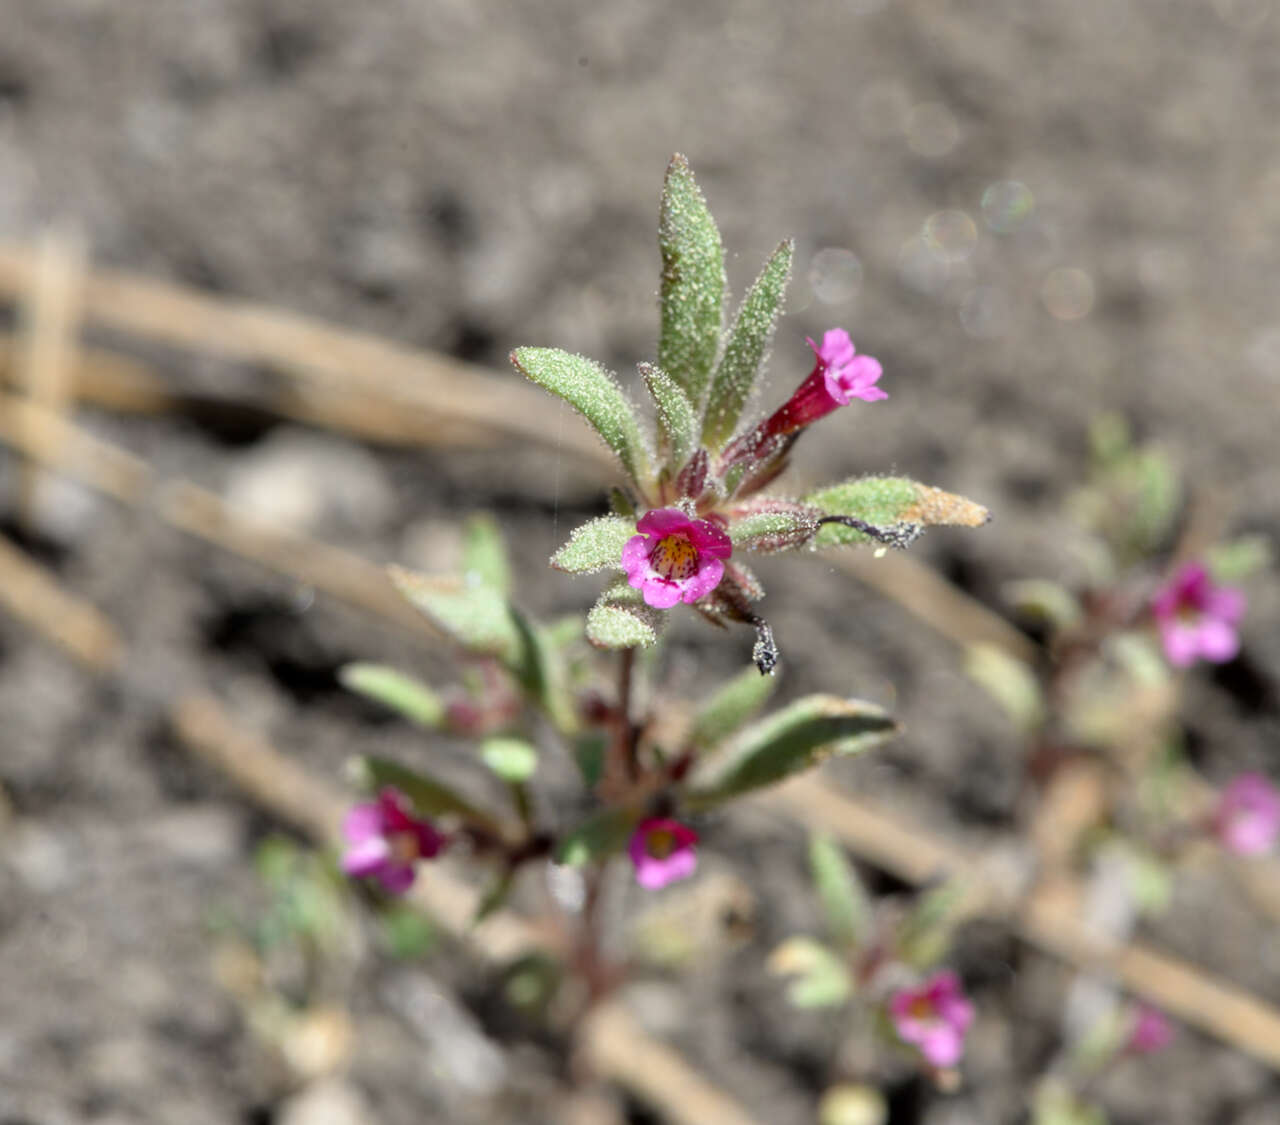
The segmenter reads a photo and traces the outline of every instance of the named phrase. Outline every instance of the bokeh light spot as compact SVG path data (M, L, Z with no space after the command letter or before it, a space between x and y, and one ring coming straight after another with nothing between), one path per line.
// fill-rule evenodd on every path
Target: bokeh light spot
M1046 308L1053 317L1063 320L1076 320L1087 316L1093 307L1095 290L1091 277L1084 270L1073 267L1062 267L1051 271L1046 277L1041 288L1041 298Z
M954 209L935 212L924 223L921 236L925 246L935 254L950 262L965 260L971 255L977 243L978 231L974 220L963 210Z
M856 297L861 287L863 272L860 261L854 253L844 248L828 247L819 251L814 255L808 274L809 285L816 298L824 304L832 305L845 303Z
M1001 234L1014 232L1034 210L1034 197L1027 185L1019 181L1009 180L991 183L984 191L981 202L981 211L985 222L990 230Z

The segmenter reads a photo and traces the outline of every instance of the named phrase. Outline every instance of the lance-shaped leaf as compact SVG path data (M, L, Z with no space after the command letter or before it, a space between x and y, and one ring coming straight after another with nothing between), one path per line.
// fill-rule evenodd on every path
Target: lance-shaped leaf
M659 240L663 266L661 286L661 333L657 364L684 389L693 406L700 408L715 360L722 330L725 283L723 251L719 233L685 158L677 153L668 166L660 208Z
M577 729L578 722L570 692L563 644L558 641L555 632L532 622L512 607L510 613L520 638L519 656L510 666L528 697L543 710L560 731L570 734ZM581 635L581 618L574 618L575 635Z
M935 525L978 527L989 521L990 513L985 507L965 498L906 478L894 477L866 477L853 479L821 489L803 498L804 502L829 515L852 517L882 530L917 529ZM883 542L867 532L839 524L827 523L819 529L815 542L820 547L851 543L870 543Z
M735 430L741 413L755 386L781 310L784 293L790 277L794 243L788 239L779 245L743 301L731 330L724 354L714 374L703 420L702 441L711 449L718 450Z
M555 852L555 862L572 866L584 866L619 852L625 847L639 820L639 810L629 806L600 809L563 836Z
M480 750L481 759L494 774L506 781L515 784L527 781L536 770L538 762L538 751L526 740L504 736L488 738L482 744Z
M625 470L637 481L648 476L649 468L648 452L632 407L614 377L595 361L556 349L523 347L511 352L511 361L518 370L533 382L562 398L582 414L619 458Z
M811 542L819 529L819 520L824 513L811 505L769 497L754 498L729 513L729 533L735 548L763 553L771 553L801 547Z
M496 656L511 667L518 662L522 651L521 636L503 595L488 585L467 582L457 578L426 576L393 565L388 573L399 592L446 634L472 654Z
M815 834L810 839L809 858L813 879L833 936L847 949L856 950L870 934L873 921L873 913L868 894L858 878L843 849L829 834Z
M444 783L390 760L372 756L361 756L351 760L350 769L357 785L369 792L376 792L386 787L392 787L400 791L409 799L417 813L426 817L457 815L472 825L498 831L497 821L492 815L478 807Z
M635 520L617 516L607 516L594 519L576 528L571 534L569 541L552 556L550 563L552 567L573 574L592 573L609 567L620 568L622 550L629 539L637 534Z
M756 668L750 666L722 685L698 711L693 721L688 740L697 749L709 749L733 734L761 708L772 693L778 681L775 677L761 676Z
M511 587L511 571L510 562L502 536L495 519L488 513L476 513L468 518L464 526L462 565L462 573L467 580L488 586L505 595L509 595Z
M641 593L628 585L625 579L620 579L605 590L588 614L586 629L587 638L595 646L607 649L622 649L650 646L657 640L662 623L662 614L644 603Z
M434 728L441 726L445 715L445 706L439 696L426 684L391 667L374 663L359 662L346 665L339 671L338 678L341 684L349 690L381 704L423 727Z
M650 364L641 363L639 370L657 407L657 425L660 447L665 455L664 459L669 466L674 466L673 471L684 464L697 443L698 421L694 408L684 390L662 370Z
M812 695L801 699L746 729L723 759L708 762L696 771L689 790L685 795L685 806L693 811L709 808L726 800L774 784L791 775L813 767L829 757L856 754L882 744L899 731L898 725L883 709L871 703L825 695Z

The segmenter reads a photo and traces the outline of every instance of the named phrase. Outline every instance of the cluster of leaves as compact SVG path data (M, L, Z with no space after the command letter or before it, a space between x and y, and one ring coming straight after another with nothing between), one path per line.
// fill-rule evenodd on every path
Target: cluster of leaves
M623 545L635 534L637 512L676 505L692 517L715 520L727 529L735 552L717 589L694 605L713 622L738 621L760 626L750 604L764 595L759 581L739 559L737 552L774 552L849 544L907 546L930 524L981 525L989 516L980 505L902 477L848 479L799 497L761 494L785 470L797 433L774 434L759 424L751 410L780 312L794 253L792 241L781 242L745 296L726 331L724 318L728 299L721 237L685 159L677 154L668 167L661 203L661 331L656 364L640 364L639 372L654 407L651 424L638 414L614 375L593 360L552 348L522 347L512 353L512 363L531 381L564 399L587 420L618 459L628 486L613 493L613 513L578 528L551 564L573 575L620 568ZM587 637L596 646L618 650L655 643L663 618L620 576L607 587L587 618Z
M581 644L581 618L543 624L526 616L510 600L510 565L493 520L483 516L468 522L463 574L443 579L395 570L398 588L465 657L474 681L466 695L436 689L391 667L365 663L347 666L341 677L348 688L391 709L419 727L476 737L477 764L506 782L512 797L510 807L480 805L424 768L372 756L356 759L356 778L371 792L390 787L404 794L419 815L455 823L471 838L478 856L496 861L498 870L484 910L499 906L511 888L514 869L524 862L547 858L576 867L601 863L623 849L640 818L657 811L676 816L697 814L776 783L831 756L857 753L884 742L898 729L892 717L874 704L826 695L808 695L756 721L776 682L749 669L725 683L678 725L669 718L683 707L672 700L660 725L653 716L637 722L602 700L589 649ZM578 769L588 812L565 824L539 822L527 790L545 752L569 754ZM626 744L630 763L618 760L617 747Z

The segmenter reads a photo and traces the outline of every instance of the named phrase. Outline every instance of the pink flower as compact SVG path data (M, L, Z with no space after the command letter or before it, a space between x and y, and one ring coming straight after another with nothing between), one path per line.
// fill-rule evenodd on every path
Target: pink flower
M805 338L816 357L815 369L810 378L820 374L826 392L837 405L847 405L854 397L869 402L887 399L887 393L875 386L882 373L882 365L870 356L855 354L855 348L849 335L844 329L834 328L824 333L822 347L816 346L811 338Z
M1183 565L1156 594L1152 606L1166 656L1172 665L1187 667L1199 657L1211 662L1220 663L1232 660L1240 649L1236 626L1245 609L1244 593L1234 588L1214 586L1203 565L1194 562Z
M953 1067L963 1055L964 1037L974 1017L973 1004L964 996L959 978L954 972L944 971L936 974L917 989L905 989L892 994L889 1005L889 1013L897 1034L905 1042L915 1045L930 1064L939 1068Z
M693 829L671 818L648 818L640 822L630 839L628 851L635 869L636 879L640 886L649 890L657 890L669 884L689 877L695 871L697 834Z
M446 840L429 822L413 817L408 799L397 789L389 787L382 790L375 801L354 805L347 813L341 829L349 846L342 859L342 870L354 877L372 877L378 879L388 892L400 895L411 886L415 876L414 865L417 860L433 858L441 849Z
M1163 1048L1172 1040L1173 1028L1169 1020L1161 1011L1147 1004L1139 1004L1134 1013L1128 1035L1124 1045L1124 1051L1135 1054L1143 1054L1152 1053Z
M712 522L690 518L677 508L649 510L637 523L638 534L628 541L622 550L622 565L631 586L641 590L646 603L655 608L668 609L680 601L690 604L709 593L719 584L724 572L723 560L731 557L732 545L727 532Z
M1235 854L1245 856L1258 855L1270 850L1280 832L1280 794L1267 778L1256 772L1237 776L1221 793L1212 816L1212 828L1222 845Z

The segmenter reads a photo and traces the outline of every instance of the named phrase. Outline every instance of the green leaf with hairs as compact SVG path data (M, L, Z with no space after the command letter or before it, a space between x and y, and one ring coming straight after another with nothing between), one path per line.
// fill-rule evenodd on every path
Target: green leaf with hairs
M376 793L387 787L395 788L407 797L418 814L425 817L456 815L473 825L497 831L498 825L494 817L459 794L450 786L391 760L372 756L361 756L352 760L350 768L357 785L369 793Z
M830 757L857 754L882 744L897 733L900 727L882 708L867 702L826 695L810 695L799 700L746 729L727 752L699 766L684 800L687 807L696 811L712 807L724 801L778 783L789 776L810 769Z
M617 516L604 516L589 521L573 531L568 542L553 555L550 561L552 567L573 574L587 574L611 567L620 568L622 550L628 540L637 534L635 520Z
M774 553L804 546L812 542L819 531L818 519L823 513L814 507L771 499L760 500L760 509L741 515L731 515L728 531L735 549L765 553Z
M803 498L803 502L821 510L825 515L850 516L882 530L917 529L937 525L977 527L987 523L991 515L986 508L963 497L902 477L863 477L845 481L816 491ZM830 522L819 529L815 542L820 547L852 543L877 543L876 538L861 530Z
M813 834L810 839L809 857L812 876L832 934L843 947L856 951L870 935L873 921L873 909L868 895L841 846L829 834Z
M794 247L793 241L787 240L780 244L745 297L732 327L724 353L714 375L703 421L702 440L711 450L719 450L735 431L739 418L755 387L772 338L790 276Z
M697 712L689 734L689 741L696 748L705 750L717 745L734 733L753 717L769 698L778 682L776 677L763 675L752 665L723 684Z
M629 806L602 809L588 817L563 837L555 851L555 862L576 867L585 866L619 852L628 842L640 818L639 810Z
M509 595L511 588L511 567L505 544L496 520L487 511L471 515L464 524L463 539L462 572L465 579L486 585L505 595Z
M662 625L662 614L644 603L641 593L628 585L625 579L620 579L605 590L588 614L586 629L587 638L596 647L614 650L649 646L656 642Z
M665 454L664 460L667 465L677 468L685 463L697 443L698 421L694 408L684 390L660 368L642 363L639 370L657 407L657 427L660 445Z
M439 696L426 684L391 667L374 663L358 662L345 665L338 673L339 682L348 690L381 704L419 725L429 728L439 728L445 716L445 706Z
M521 347L511 353L511 361L518 370L533 382L563 399L581 413L618 457L626 471L636 480L644 479L649 473L649 455L633 409L613 375L595 361L556 349Z
M668 166L660 207L659 241L662 259L661 298L661 333L657 364L683 388L694 407L700 409L716 357L722 330L726 279L720 234L685 158L677 153Z
M468 582L457 578L425 576L393 565L388 572L393 583L402 595L442 631L466 650L474 654L495 656L511 667L518 662L522 652L522 639L504 596L492 587L480 582Z

